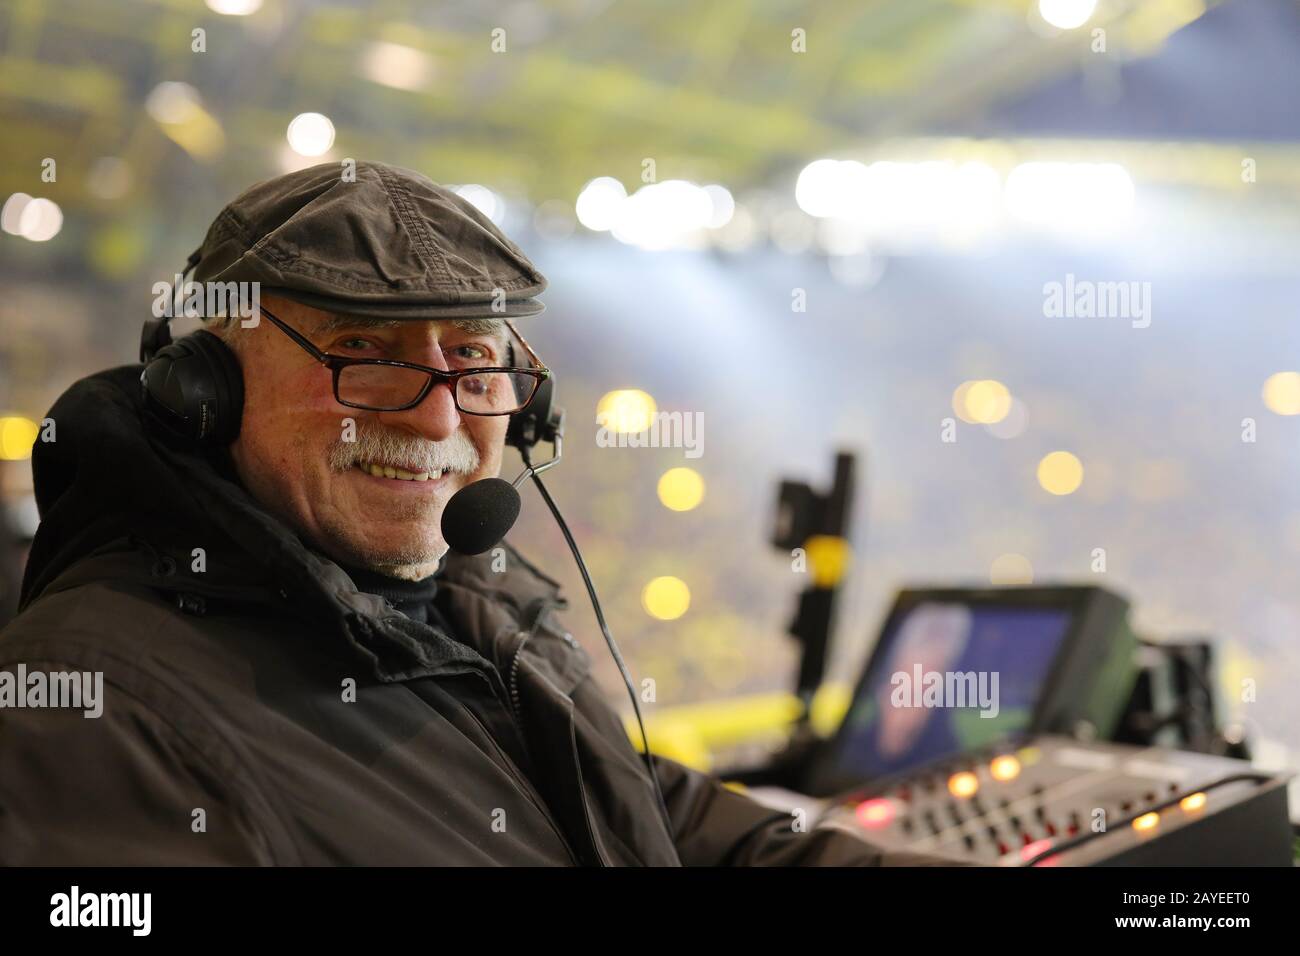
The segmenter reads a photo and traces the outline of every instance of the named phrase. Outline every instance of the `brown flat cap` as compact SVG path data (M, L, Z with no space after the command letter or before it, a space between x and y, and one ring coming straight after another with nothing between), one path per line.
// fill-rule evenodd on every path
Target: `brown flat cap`
M377 162L356 161L354 181L344 179L342 163L328 163L293 172L251 187L222 210L207 231L193 276L194 281L257 281L263 288L326 311L386 319L425 319L536 315L545 309L536 296L546 289L547 280L516 245L477 208L451 190L414 171Z

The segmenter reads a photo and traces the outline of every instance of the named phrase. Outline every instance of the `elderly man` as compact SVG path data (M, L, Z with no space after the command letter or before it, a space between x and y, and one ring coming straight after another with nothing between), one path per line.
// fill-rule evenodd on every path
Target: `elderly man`
M545 372L510 320L539 312L545 280L521 251L472 205L417 173L376 163L358 163L354 176L325 164L254 186L220 213L196 256L195 282L256 282L263 291L257 321L228 319L162 349L143 386L140 365L112 369L77 382L51 410L56 440L36 443L33 467L42 519L26 572L19 616L0 635L0 670L27 675L102 674L101 712L35 705L0 708L0 864L553 864L562 865L879 864L881 854L847 833L799 830L794 821L670 760L655 758L668 818L664 818L649 772L592 678L588 655L554 616L563 605L554 582L510 549L503 572L491 559L448 553L439 520L453 492L499 471L510 415L526 405Z

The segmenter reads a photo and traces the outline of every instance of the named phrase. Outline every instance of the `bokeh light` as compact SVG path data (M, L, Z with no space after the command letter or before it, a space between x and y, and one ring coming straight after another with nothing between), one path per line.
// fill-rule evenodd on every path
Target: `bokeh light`
M257 12L262 6L262 0L206 0L207 7L218 14L233 16L245 16Z
M797 178L795 192L796 201L801 210L812 216L825 217L832 216L843 209L844 186L856 176L865 175L865 166L855 161L842 161L830 159L818 159L806 165Z
M33 198L23 209L19 218L18 231L22 237L34 242L42 242L53 238L61 229L63 222L63 215L59 206L51 200L44 198Z
M5 232L36 242L48 241L59 232L63 223L63 214L59 206L49 199L33 197L25 193L19 192L9 196L0 212L0 227Z
M1000 422L1006 418L1012 406L1012 397L1007 387L1001 382L994 380L974 380L961 383L953 393L952 406L955 413L966 423L990 425Z
M1039 12L1046 22L1061 29L1074 29L1084 24L1092 15L1096 8L1096 0L1039 0Z
M1300 414L1300 372L1287 371L1273 374L1265 382L1262 392L1263 400L1267 408L1276 414L1288 416Z
M638 389L618 389L606 393L597 404L596 417L598 425L616 433L635 433L644 431L650 427L657 409L654 398L646 392Z
M33 197L23 192L15 192L8 197L0 211L0 229L7 233L14 235L21 235L20 224L23 212L27 205L31 202Z
M620 181L611 177L599 177L588 182L577 198L575 210L578 221L587 228L594 231L608 231L615 225L621 207L627 196L626 190Z
M663 505L671 510L680 512L692 510L699 505L705 495L705 484L698 472L688 467L676 467L665 472L658 481L657 491L659 498Z
M298 115L289 123L286 134L289 145L297 153L303 156L312 157L322 156L332 148L335 138L335 127L329 118L319 113L309 112Z
M1133 215L1136 199L1136 187L1127 169L1116 163L1081 163L1030 161L1016 166L1006 177L1004 200L1008 214L1021 224L1056 233L1110 234L1120 230Z
M13 461L25 460L31 457L32 448L39 434L39 427L36 422L22 416L2 416L0 420L0 460Z
M690 244L712 221L714 206L707 192L695 184L681 180L669 180L643 186L619 205L611 233L619 241L648 250L664 250Z
M1070 494L1077 490L1083 481L1083 465L1075 455L1066 451L1054 451L1043 458L1039 463L1037 470L1037 477L1040 485L1051 494L1061 496Z
M691 597L688 586L681 579L671 576L661 576L653 579L645 585L642 594L642 605L649 615L659 620L670 621L681 617L689 609Z
M711 184L704 187L704 192L710 201L711 213L707 224L710 229L717 229L727 225L733 218L735 211L735 203L732 194L726 187L716 184Z

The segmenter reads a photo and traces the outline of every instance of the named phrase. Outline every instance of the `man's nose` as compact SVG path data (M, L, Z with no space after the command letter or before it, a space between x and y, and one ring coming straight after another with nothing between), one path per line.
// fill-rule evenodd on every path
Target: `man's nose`
M380 422L391 427L403 429L432 441L443 441L451 437L461 425L461 416L456 406L450 382L435 382L429 392L419 404L410 409L376 413Z

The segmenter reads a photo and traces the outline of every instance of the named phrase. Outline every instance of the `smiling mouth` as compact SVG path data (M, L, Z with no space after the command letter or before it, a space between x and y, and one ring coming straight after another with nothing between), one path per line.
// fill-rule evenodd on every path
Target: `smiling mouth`
M433 471L412 472L398 467L370 462L356 462L354 467L369 475L376 477L418 482L435 481L442 477L445 472L441 470Z

